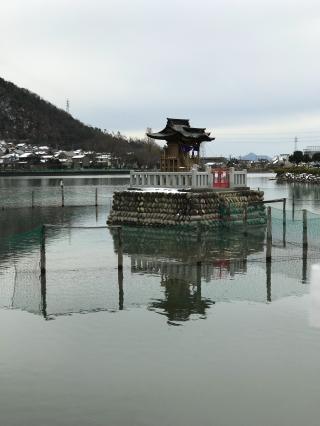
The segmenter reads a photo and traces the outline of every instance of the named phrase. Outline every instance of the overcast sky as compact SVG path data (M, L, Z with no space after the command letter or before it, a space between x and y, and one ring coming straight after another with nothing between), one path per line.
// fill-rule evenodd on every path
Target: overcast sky
M112 131L119 130L129 135L143 134L147 126L159 131L164 125L167 117L189 118L192 125L210 129L217 140L204 148L208 155L243 155L251 151L261 154L292 152L294 135L299 138L298 146L320 145L320 0L89 0L1 0L0 19L0 76L20 86L28 88L61 108L65 108L66 98L70 99L70 110L73 115L88 124Z

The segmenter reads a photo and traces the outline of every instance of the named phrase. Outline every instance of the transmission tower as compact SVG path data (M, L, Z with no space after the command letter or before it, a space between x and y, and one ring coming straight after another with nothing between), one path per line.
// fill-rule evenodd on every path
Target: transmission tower
M294 139L294 151L297 151L298 149L298 139L296 136Z
M69 113L70 109L70 103L68 98L66 101L66 112Z

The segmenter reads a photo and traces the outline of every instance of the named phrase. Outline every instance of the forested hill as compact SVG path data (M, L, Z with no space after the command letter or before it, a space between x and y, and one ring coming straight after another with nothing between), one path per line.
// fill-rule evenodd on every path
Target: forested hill
M103 132L99 129L88 126L75 119L67 112L58 108L26 89L20 88L12 83L0 78L0 140L20 142L27 142L36 145L48 145L59 148L70 149L80 148L106 152L126 158L129 152L131 157L135 157L139 165L148 164L152 165L159 157L160 149L155 144L151 146L144 141L129 141L119 134L115 135Z

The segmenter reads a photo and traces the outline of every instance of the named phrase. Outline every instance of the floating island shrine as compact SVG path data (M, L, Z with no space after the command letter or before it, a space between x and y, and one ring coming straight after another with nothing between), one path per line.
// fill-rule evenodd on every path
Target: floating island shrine
M201 143L215 140L205 128L195 128L190 126L189 120L168 118L164 129L156 133L147 133L148 137L158 140L165 140L167 144L161 156L159 171L130 171L130 185L127 190L114 193L112 207L107 224L156 227L180 227L189 229L194 226L199 230L199 225L216 229L221 226L243 225L245 217L245 225L264 225L266 221L265 214L265 209L262 203L264 192L251 190L246 186L246 170L235 171L233 168L216 170L208 168L204 171L199 171L200 155L200 147Z
M191 127L188 119L180 119L168 118L167 123L165 128L159 132L155 133L147 133L148 137L158 140L165 140L167 144L163 151L160 161L160 171L165 172L172 172L187 171L191 170L194 165L199 165L200 159L200 146L202 142L209 142L214 140L216 138L210 137L210 132L206 132L206 128L199 128Z

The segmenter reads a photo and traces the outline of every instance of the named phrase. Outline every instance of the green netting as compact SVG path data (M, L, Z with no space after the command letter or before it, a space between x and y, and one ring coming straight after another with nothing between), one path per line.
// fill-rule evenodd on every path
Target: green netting
M242 300L269 301L293 294L303 294L306 287L299 284L307 282L310 265L320 258L319 235L320 216L307 213L309 245L308 257L304 259L302 255L302 213L297 212L298 220L293 220L287 212L286 240L284 245L282 210L272 208L273 241L272 254L272 265L266 263L266 226L250 227L245 231L240 225L237 229L218 228L182 229L126 226L122 228L122 244L124 263L124 287L117 272L117 255L119 248L118 230L50 227L46 233L46 262L47 272L44 282L39 270L40 254L41 227L0 240L1 253L0 286L0 307L20 309L49 317L79 312L111 311L143 305L160 312L170 312L170 320L182 320L195 312L203 314L203 303L210 299L214 302L228 300Z
M37 227L26 231L17 233L0 238L0 306L7 308L17 308L35 313L38 313L41 309L41 289L39 277L40 275L40 251L41 227Z
M6 266L8 262L13 263L16 270L25 271L34 271L39 270L39 259L41 232L41 227L36 227L27 231L15 233L15 234L0 238L0 261L2 266ZM21 262L17 262L16 259L22 259L20 258L27 254L28 260Z
M304 210L287 211L284 219L283 209L271 208L272 216L272 233L273 241L279 241L300 246L303 246L303 224ZM320 215L306 210L306 233L308 246L312 248L320 248Z
M0 239L0 307L24 310L44 316L67 314L74 312L79 312L116 309L115 296L119 289L114 285L117 281L117 257L113 252L112 241L107 229L84 227L79 229L58 227L46 227L45 236L45 275L40 273L40 268L42 233L42 227L37 228Z
M85 185L80 185L64 186L63 195L58 180L55 186L33 187L18 187L9 192L7 189L0 188L0 207L3 208L37 207L45 207L49 206L54 207L59 207L63 204L66 206L94 206L96 202L100 205L110 205L112 201L112 197L114 186L104 185L91 186Z
M22 232L18 232L12 235L7 236L3 237L0 237L0 242L1 244L8 243L12 245L14 248L14 246L18 246L24 242L25 241L30 242L30 240L33 241L39 241L40 236L41 234L42 226L38 226L36 227Z

